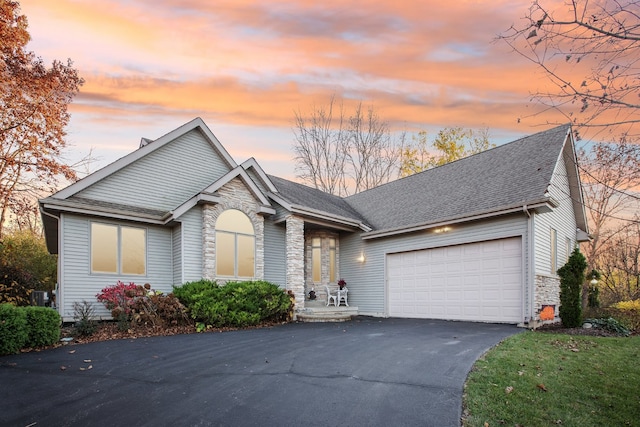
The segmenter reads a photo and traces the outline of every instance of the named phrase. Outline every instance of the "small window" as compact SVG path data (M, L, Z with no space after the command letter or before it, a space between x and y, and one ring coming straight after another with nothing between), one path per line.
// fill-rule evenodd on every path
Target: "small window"
M146 275L146 230L141 228L98 223L91 223L91 273L100 273L122 274L133 275Z
M322 256L321 239L319 238L312 238L312 267L313 283L321 283L321 254Z
M329 241L329 281L332 283L336 282L336 240L332 238Z
M568 260L572 253L574 248L573 249L573 244L571 239L567 237L566 240L566 246L565 263L569 261Z
M556 275L557 267L557 232L553 227L550 231L550 257L551 273Z
M216 222L216 275L240 278L252 278L255 274L255 237L253 225L249 217L239 210L231 209L223 212L218 218Z

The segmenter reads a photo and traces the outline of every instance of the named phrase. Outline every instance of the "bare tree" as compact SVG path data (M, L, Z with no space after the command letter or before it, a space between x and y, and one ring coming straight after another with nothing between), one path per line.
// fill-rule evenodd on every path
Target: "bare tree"
M622 226L612 234L612 239L607 242L607 249L603 251L600 260L601 266L599 270L601 274L601 294L602 302L607 305L620 301L640 299L640 221L636 215L636 222Z
M565 122L570 121L579 128L593 127L607 130L615 135L638 136L637 125L640 121L638 94L640 90L640 9L637 0L569 1L554 10L547 9L541 1L535 0L525 15L522 25L513 26L497 38L512 47L514 51L535 64L544 74L552 84L552 90L533 93L533 98L548 109L552 109L561 113Z
M397 170L404 143L405 133L401 134L398 140L393 139L387 122L382 120L371 105L364 113L361 101L350 119L350 144L347 159L350 166L351 177L354 183L354 193L373 188L389 181L397 176Z
M592 238L590 242L586 243L586 254L589 265L589 271L595 269L607 271L613 268L609 264L615 257L611 252L616 246L613 242L619 241L621 235L625 235L626 229L637 226L637 217L633 219L629 212L637 212L640 199L635 191L640 185L640 146L628 142L626 138L622 138L618 143L596 143L588 154L584 149L579 151L580 172L583 184L583 192ZM586 305L586 289L583 293L583 301ZM613 286L610 281L609 286Z
M307 118L299 111L295 112L294 148L297 176L307 184L332 194L343 196L375 187L396 177L404 139L404 132L398 139L392 136L388 123L381 119L373 107L363 108L362 102L358 103L353 113L347 117L342 100L337 107L334 95L327 106L314 107Z
M316 188L332 194L341 194L345 185L344 171L349 147L349 139L348 122L345 116L343 102L340 103L336 116L334 118L335 99L333 95L328 106L315 107L307 119L300 111L295 112L295 126L294 130L295 140L294 150L297 175L302 181Z

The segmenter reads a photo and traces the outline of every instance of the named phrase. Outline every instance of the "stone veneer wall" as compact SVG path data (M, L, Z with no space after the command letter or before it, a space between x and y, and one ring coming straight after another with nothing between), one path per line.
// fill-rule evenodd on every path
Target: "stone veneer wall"
M292 291L295 297L295 310L299 311L304 309L305 305L304 270L304 223L303 219L294 215L291 215L286 218L286 289Z
M555 317L558 318L558 311L560 304L560 281L559 277L543 275L535 275L535 299L534 316L535 320L539 320L539 315L543 305L555 305Z
M215 226L218 216L227 209L236 209L246 214L250 219L254 227L255 243L255 261L254 278L261 281L264 277L264 218L257 213L260 205L240 178L235 178L217 191L221 198L220 204L205 204L202 209L203 221L203 278L215 280L216 276L215 235Z
M340 278L339 273L339 234L327 231L310 231L305 234L305 257L307 261L305 264L305 297L308 297L309 291L314 290L318 300L326 302L327 296L324 286L325 284L335 291L337 287L337 282ZM312 238L321 238L321 283L314 283L313 278L312 249ZM329 281L330 270L329 245L329 239L334 238L336 242L336 250L335 271L336 277L334 282Z

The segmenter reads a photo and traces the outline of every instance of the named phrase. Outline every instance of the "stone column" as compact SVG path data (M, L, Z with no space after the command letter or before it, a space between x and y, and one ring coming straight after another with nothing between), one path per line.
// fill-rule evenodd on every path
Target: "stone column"
M264 219L263 217L252 212L251 218L254 226L255 246L255 280L264 280L264 267L265 263L264 258Z
M286 222L286 289L292 291L295 296L295 312L304 309L305 298L304 279L304 222L302 218L292 215L287 217Z
M215 247L215 224L220 213L220 209L216 206L207 204L202 207L202 219L203 257L203 263L202 278L210 280L216 280Z

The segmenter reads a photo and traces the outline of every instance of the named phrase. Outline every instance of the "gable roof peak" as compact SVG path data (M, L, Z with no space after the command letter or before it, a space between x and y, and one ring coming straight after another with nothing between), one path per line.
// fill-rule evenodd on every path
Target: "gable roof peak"
M139 148L63 189L55 193L51 197L61 199L68 198L133 163L134 162L193 130L198 130L211 145L225 163L232 169L238 166L235 161L226 150L200 117L197 117L188 122L152 141L147 138L142 138L143 141L148 141L144 145L141 143Z

